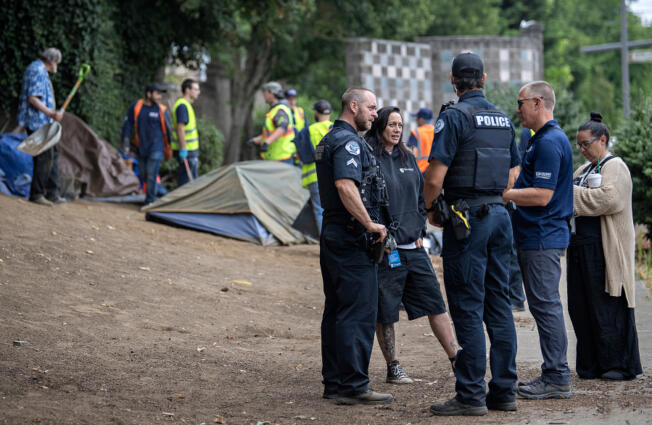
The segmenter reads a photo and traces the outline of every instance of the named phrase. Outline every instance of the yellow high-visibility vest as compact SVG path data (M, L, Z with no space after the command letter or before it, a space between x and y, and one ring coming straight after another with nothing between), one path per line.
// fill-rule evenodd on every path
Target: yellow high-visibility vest
M324 136L329 131L333 124L333 122L328 120L311 124L308 129L313 147L316 147ZM309 184L317 181L316 162L302 165L302 183L303 187L308 188Z
M188 122L184 125L186 148L189 151L193 151L199 149L198 134L195 114L191 103L186 100L185 98L181 97L174 104L172 116L173 138L171 145L173 150L180 150L178 139L177 130L177 107L182 104L186 106L188 113Z
M274 117L279 110L283 110L287 115L290 123L283 135L268 146L267 152L261 153L261 158L265 160L280 161L291 158L296 151L296 148L293 142L292 142L295 136L294 128L292 124L292 114L290 109L287 105L279 103L271 108L269 112L266 115L265 124L263 128L263 141L267 140L276 128L273 121Z
M301 131L305 126L305 116L303 108L297 106L293 108L292 107L293 115L293 124L295 128L295 131Z

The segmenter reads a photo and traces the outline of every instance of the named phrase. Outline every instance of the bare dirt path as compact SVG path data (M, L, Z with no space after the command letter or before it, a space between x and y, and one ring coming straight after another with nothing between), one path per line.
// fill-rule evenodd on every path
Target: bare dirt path
M652 380L646 376L625 384L574 380L575 392L573 399L536 402L519 401L518 413L491 413L483 418L434 418L426 411L431 402L447 400L455 391L449 363L424 320L408 322L403 314L397 330L401 361L417 383L396 388L384 383L385 367L379 349L374 349L370 373L374 389L393 392L397 401L388 407L340 407L321 399L319 328L323 298L317 245L263 248L252 244L147 222L135 206L100 204L82 201L50 208L0 194L0 410L0 423L83 424L217 423L238 424L276 423L283 424L400 424L585 423L652 423ZM519 377L528 378L537 375L538 363L519 364ZM532 326L523 318L517 326ZM441 266L438 258L432 257L437 269Z

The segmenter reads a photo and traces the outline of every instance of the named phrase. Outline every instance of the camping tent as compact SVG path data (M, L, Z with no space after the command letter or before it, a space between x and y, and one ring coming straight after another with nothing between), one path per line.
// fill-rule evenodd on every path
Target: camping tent
M219 168L193 181L182 186L155 202L143 208L147 219L209 232L265 245L302 243L308 240L302 233L293 227L294 222L309 198L309 192L301 187L299 168L290 165L269 161L246 161Z

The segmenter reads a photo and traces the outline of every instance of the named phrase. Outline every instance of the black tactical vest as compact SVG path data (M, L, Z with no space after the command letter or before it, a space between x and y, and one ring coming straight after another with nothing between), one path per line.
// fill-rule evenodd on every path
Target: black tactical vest
M462 139L458 146L456 154L447 172L443 185L444 189L452 188L457 189L472 189L478 191L501 191L505 189L508 183L511 158L512 129L510 119L500 110L475 108L465 101L448 107L462 112L468 119L471 125L463 130Z

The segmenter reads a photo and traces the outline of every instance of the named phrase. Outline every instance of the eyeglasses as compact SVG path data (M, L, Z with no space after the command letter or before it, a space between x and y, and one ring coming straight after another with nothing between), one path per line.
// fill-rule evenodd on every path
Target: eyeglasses
M586 149L593 143L599 140L600 138L599 136L588 141L581 141L577 143L579 149Z
M540 96L536 96L538 97L533 97L522 99L517 99L518 109L521 109L524 102L530 100L542 99L543 100L544 98Z

